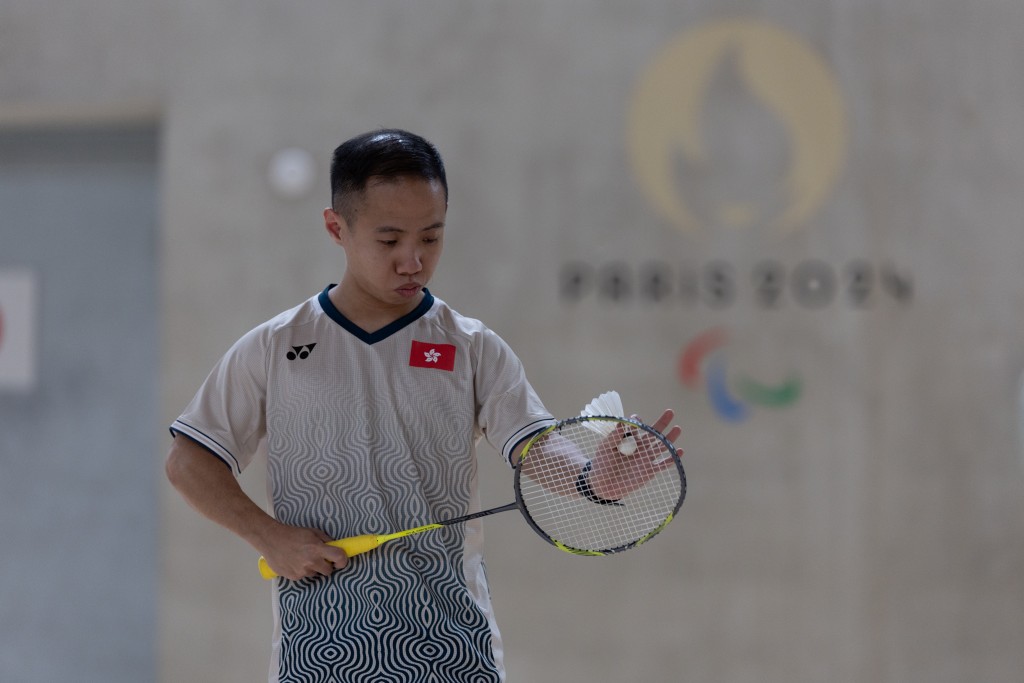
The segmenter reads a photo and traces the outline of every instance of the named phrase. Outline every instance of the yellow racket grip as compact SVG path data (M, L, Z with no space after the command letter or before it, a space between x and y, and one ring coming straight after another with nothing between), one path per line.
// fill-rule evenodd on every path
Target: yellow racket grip
M364 553L377 548L386 537L368 534L340 539L328 542L327 544L342 549L348 557ZM270 567L265 558L261 556L258 561L259 572L263 578L269 580L278 576Z

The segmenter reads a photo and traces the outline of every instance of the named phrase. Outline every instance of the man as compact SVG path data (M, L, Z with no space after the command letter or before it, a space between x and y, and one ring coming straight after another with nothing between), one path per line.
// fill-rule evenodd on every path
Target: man
M419 136L400 130L381 130L355 137L335 149L331 171L332 205L322 213L330 239L345 250L347 268L340 282L245 334L224 356L171 429L175 437L165 466L171 482L196 509L249 542L282 578L274 582L275 637L270 681L380 681L499 682L504 680L502 642L492 614L481 552L480 522L472 522L393 542L350 560L342 550L325 544L330 539L411 527L477 510L475 444L482 435L512 463L527 438L554 421L528 382L518 358L504 342L480 322L460 315L426 290L442 252L448 196L444 165L435 147ZM266 439L272 517L245 495L235 479ZM663 430L672 417L668 410L655 426ZM606 493L595 477L594 494Z

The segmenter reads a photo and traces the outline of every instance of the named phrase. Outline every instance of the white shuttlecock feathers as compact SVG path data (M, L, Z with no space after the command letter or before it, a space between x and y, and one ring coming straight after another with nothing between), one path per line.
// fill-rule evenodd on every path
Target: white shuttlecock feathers
M624 411L620 396L617 391L608 391L593 399L581 412L580 416L597 416L624 417ZM613 431L616 423L608 422L582 422L585 426L598 433L605 436Z
M622 417L624 412L620 396L617 391L609 391L601 394L590 402L580 413L581 416L599 416Z

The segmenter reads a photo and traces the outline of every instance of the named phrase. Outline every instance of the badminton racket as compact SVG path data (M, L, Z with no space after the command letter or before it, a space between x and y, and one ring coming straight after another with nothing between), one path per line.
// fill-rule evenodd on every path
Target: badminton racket
M514 481L515 502L463 516L387 534L354 536L327 543L344 550L349 557L373 550L385 542L503 512L518 509L533 530L552 545L570 554L593 556L613 554L641 545L663 530L676 515L686 496L686 476L676 448L657 430L637 420L618 417L585 415L561 421L532 436L516 463ZM277 576L262 556L259 560L259 571L266 580Z

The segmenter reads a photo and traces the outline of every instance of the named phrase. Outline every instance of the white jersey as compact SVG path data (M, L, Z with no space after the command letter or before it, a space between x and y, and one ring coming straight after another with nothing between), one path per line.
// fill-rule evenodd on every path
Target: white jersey
M275 518L285 523L322 529L334 538L410 528L479 511L475 444L482 435L511 462L514 448L522 439L555 422L527 381L520 361L500 338L476 320L463 317L427 292L417 309L378 332L366 333L344 317L330 302L328 289L243 336L219 362L184 413L172 424L171 431L191 437L239 473L250 463L262 439L267 439L269 492ZM481 522L475 521L397 540L351 559L348 567L329 576L297 581L275 580L274 599L275 638L270 680L350 683L373 681L503 682L502 640L493 619L481 551Z

